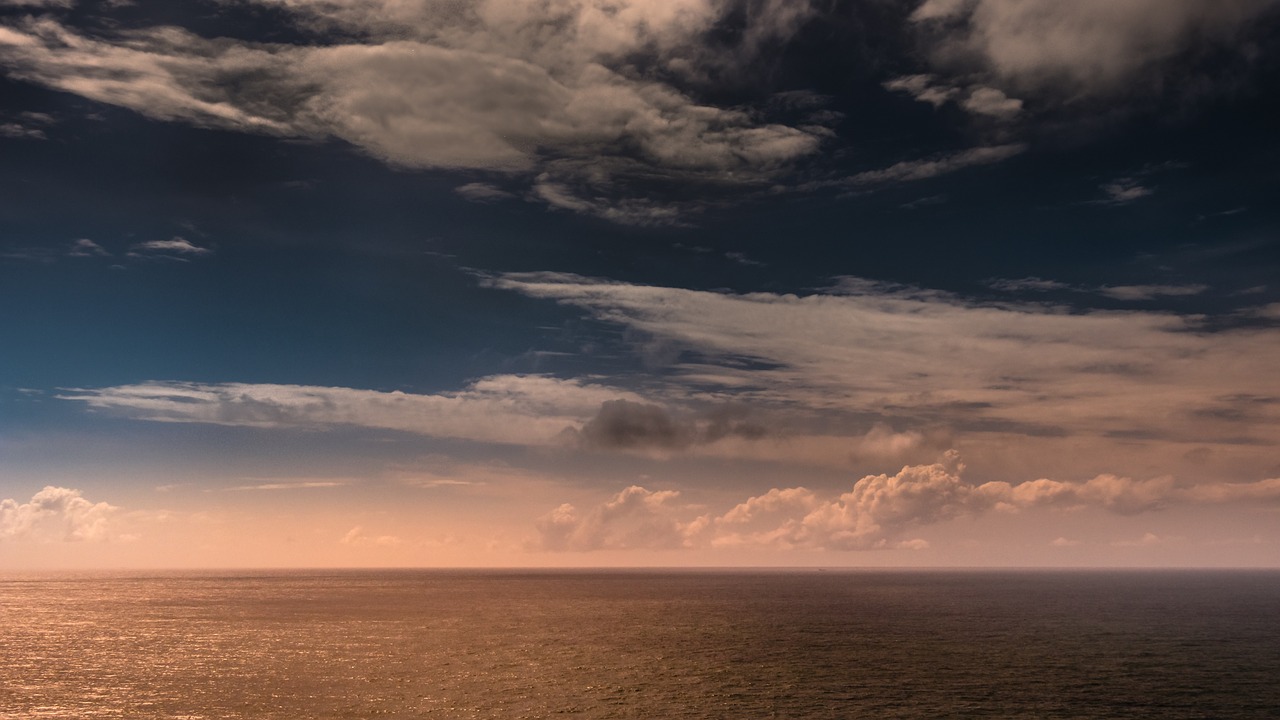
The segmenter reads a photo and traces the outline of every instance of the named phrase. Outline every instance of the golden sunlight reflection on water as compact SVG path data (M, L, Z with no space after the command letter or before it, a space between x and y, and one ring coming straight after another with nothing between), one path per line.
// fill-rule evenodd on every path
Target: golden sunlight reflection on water
M1275 573L565 572L390 572L84 575L0 578L0 613L6 634L1 653L0 718L542 718L814 718L955 716L982 717L1262 717L1280 705L1280 574Z

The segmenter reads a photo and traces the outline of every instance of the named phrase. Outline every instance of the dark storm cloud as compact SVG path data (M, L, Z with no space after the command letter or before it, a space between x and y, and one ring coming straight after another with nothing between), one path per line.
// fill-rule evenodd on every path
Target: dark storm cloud
M623 400L604 401L597 415L584 424L579 432L582 441L589 448L609 450L654 450L673 451L686 449L693 445L711 443L727 438L755 440L765 437L769 432L764 426L747 420L748 411L739 407L720 407L697 419L686 420L676 418L665 407Z

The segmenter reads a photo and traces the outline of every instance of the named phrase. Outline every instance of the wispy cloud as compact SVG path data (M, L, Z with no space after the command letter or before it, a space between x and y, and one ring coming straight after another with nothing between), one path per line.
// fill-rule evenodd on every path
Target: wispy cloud
M1006 95L1001 89L979 85L972 85L967 88L936 82L935 76L927 74L916 74L894 78L884 83L883 87L887 90L909 94L915 99L938 108L953 101L962 109L973 114L1004 120L1012 120L1022 113L1023 101Z
M1038 304L985 304L938 292L853 281L829 292L802 296L755 293L743 295L635 285L556 274L509 274L490 281L495 286L577 307L596 319L621 325L641 337L689 351L672 359L664 378L686 396L692 386L709 393L731 390L742 403L904 417L914 422L943 422L959 427L995 422L1088 435L1144 429L1164 437L1240 439L1255 433L1257 425L1207 422L1192 415L1196 408L1212 406L1217 398L1265 389L1280 394L1270 368L1278 336L1273 328L1245 328L1211 334L1198 332L1198 319L1157 312L1071 312ZM1140 373L1104 370L1141 367Z
M63 257L77 258L100 257L109 257L111 253L94 241L86 238L81 238L62 246L47 246L14 247L0 253L0 257L12 259L44 263L52 263Z
M1198 284L1188 285L1146 285L1106 286L1096 289L1099 294L1116 299L1137 301L1150 300L1162 297L1182 297L1198 295L1203 293L1209 289L1208 285Z
M25 503L10 499L0 500L0 540L17 540L50 542L61 541L101 541L112 537L111 520L119 509L104 502L94 503L84 498L79 490L61 487L46 486Z
M1153 189L1143 185L1135 178L1125 177L1099 186L1106 196L1102 203L1116 205L1127 204L1154 193Z
M273 491L313 489L341 487L349 484L349 481L321 480L291 480L287 481L267 482L262 483L241 485L225 488L228 491Z
M886 168L861 172L844 180L843 184L854 186L869 186L925 180L958 171L970 167L994 164L1023 153L1028 147L1023 143L1010 143L1000 145L976 147L931 158L899 162Z
M14 123L0 123L0 136L10 138L44 139L44 134L42 130L27 127Z
M1076 289L1072 286L1063 282L1035 277L1028 277L1019 279L995 279L988 282L989 287L999 290L1012 292L1029 291L1043 292Z
M197 245L179 236L166 240L153 240L131 245L129 255L137 257L154 257L163 256L179 258L204 256L213 253L211 249Z
M363 526L357 525L339 539L340 544L362 547L381 547L386 548L399 546L404 543L399 537L391 535L372 535L367 533Z
M562 432L595 413L604 401L640 399L634 394L610 387L548 377L506 375L481 379L456 393L425 395L344 388L287 385L215 384L160 382L64 392L59 398L86 403L91 408L140 419L163 422L191 422L258 427L302 427L321 428L345 425L377 428L431 436L501 443L541 445L559 443Z
M1130 301L1149 301L1164 297L1185 297L1203 294L1211 288L1206 284L1184 284L1180 285L1166 284L1084 286L1033 277L1018 279L992 279L987 282L988 286L997 290L1014 293L1033 292L1067 292L1102 296L1117 300Z
M72 243L67 253L68 257L101 257L110 256L110 253L101 246L92 240L85 238L81 238Z
M917 100L932 105L936 108L941 106L952 100L960 94L960 89L952 86L934 84L934 76L926 74L917 74L897 77L885 82L882 86L891 91L907 93Z
M456 187L455 192L462 197L473 202L492 202L516 197L511 193L503 190L495 185L481 182L473 182Z

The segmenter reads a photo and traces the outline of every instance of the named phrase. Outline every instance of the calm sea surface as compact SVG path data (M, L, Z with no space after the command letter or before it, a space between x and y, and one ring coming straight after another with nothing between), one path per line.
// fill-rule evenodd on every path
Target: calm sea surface
M325 572L0 576L0 718L883 718L960 717L1096 718L1280 718L1280 572L998 572L354 571Z

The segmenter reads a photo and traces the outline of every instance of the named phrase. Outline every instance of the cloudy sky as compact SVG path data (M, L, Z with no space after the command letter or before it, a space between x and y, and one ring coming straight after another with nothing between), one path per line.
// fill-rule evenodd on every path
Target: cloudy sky
M0 0L0 567L805 565L902 566L1280 566L1280 544L1280 0Z

